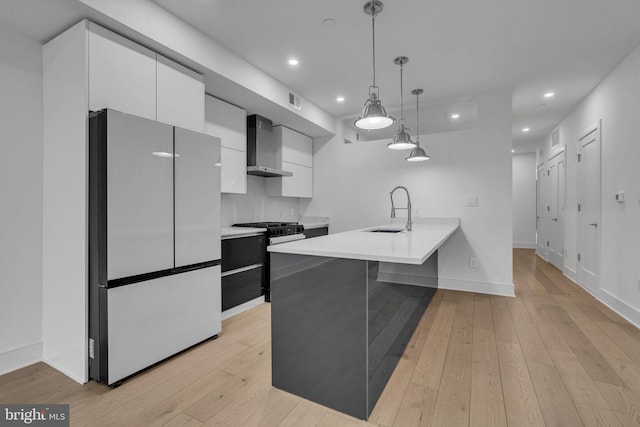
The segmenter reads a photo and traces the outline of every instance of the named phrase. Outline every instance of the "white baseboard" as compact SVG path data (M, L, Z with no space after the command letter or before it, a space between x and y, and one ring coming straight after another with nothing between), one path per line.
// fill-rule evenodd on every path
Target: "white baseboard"
M548 259L543 256L543 254L541 254L536 248L536 250L535 254L540 258L546 262L548 262Z
M623 301L606 290L600 288L599 296L597 299L638 328L640 328L640 311Z
M518 249L535 249L537 248L537 244L535 242L531 243L523 242L513 242L513 248Z
M440 277L438 287L440 289L454 290L479 293L500 296L515 297L515 289L513 283L499 283L481 282L468 280L452 279Z
M250 309L265 302L265 298L266 297L262 296L226 310L222 312L222 319L223 321L227 319Z
M564 275L577 285L586 291L596 299L603 304L638 328L640 329L640 311L620 299L616 296L604 289L599 289L597 293L592 292L592 291L578 282L576 272L572 269L565 266L566 271Z
M62 368L60 365L53 362L45 357L41 360L54 369L58 371L80 384L84 384L88 382L88 374L86 378L81 378L72 373L66 369Z
M0 375L5 374L20 369L38 362L42 361L42 342L39 342L1 352L0 355Z
M566 265L564 265L563 274L572 281L577 284L581 286L577 281L577 275L576 271Z

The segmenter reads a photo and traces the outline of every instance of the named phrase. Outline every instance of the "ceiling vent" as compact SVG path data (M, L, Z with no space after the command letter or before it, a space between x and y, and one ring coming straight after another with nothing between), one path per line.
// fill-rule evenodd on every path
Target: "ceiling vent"
M289 104L298 110L301 110L300 98L296 95L292 93L289 93Z

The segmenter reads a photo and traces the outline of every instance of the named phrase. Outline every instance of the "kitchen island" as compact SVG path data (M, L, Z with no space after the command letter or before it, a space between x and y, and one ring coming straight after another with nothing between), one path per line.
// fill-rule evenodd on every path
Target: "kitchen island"
M272 327L272 382L273 386L361 419L367 419L381 394L437 287L437 250L459 227L459 218L429 219L414 225L411 232L398 225L376 227L340 233L268 247L271 257ZM405 264L422 265L429 273L419 286L393 283L387 275L380 275L380 264Z

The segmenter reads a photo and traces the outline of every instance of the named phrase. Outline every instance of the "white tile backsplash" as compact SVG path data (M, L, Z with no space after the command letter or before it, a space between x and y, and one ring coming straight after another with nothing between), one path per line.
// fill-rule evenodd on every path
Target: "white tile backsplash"
M247 178L247 195L235 194L221 194L221 226L223 227L242 222L271 221L299 221L298 198L278 197L267 196L266 187L266 180L271 178L258 177L249 175Z

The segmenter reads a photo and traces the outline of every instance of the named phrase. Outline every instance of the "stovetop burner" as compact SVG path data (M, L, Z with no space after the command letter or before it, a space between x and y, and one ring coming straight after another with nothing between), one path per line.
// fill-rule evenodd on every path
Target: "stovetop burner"
M259 222L243 223L233 224L234 227L245 227L266 228L268 237L288 235L299 234L304 232L304 226L295 222L266 222Z

